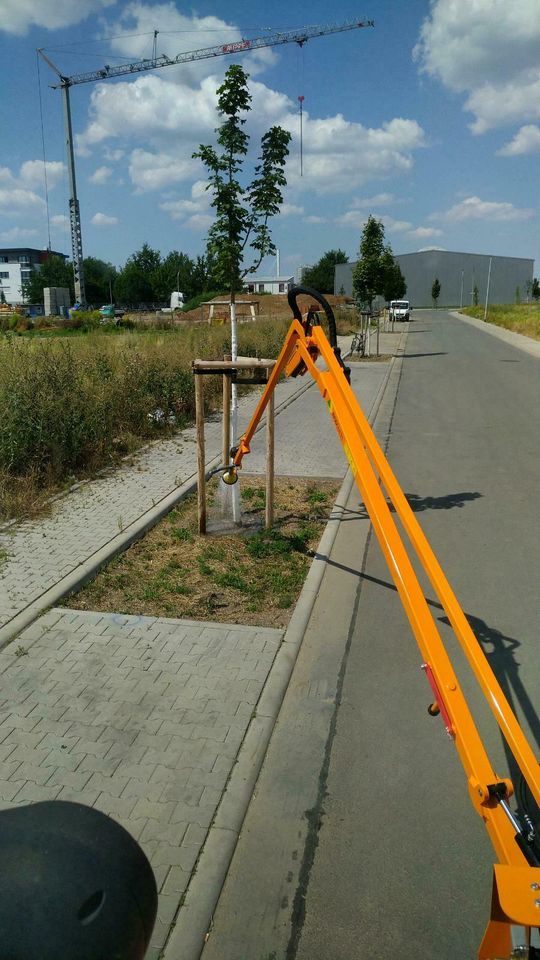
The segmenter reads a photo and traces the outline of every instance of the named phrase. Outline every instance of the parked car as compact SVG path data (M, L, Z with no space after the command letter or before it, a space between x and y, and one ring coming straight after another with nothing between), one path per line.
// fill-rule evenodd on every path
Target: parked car
M410 313L412 309L408 300L396 300L390 302L390 318L394 320L408 321L410 317Z
M125 312L124 309L115 307L112 303L101 307L99 311L101 317L101 321L104 322L116 321L117 322L123 318Z

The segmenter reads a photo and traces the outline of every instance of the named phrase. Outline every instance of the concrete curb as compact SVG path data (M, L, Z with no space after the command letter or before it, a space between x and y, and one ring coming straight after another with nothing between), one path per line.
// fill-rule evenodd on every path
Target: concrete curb
M303 637L317 597L327 564L354 481L354 476L349 468L343 481L283 640L256 708L256 713L249 726L239 751L238 757L197 864L175 924L162 954L163 960L199 960L212 919L236 846L239 834L259 775L273 730L294 668ZM393 369L395 359L393 357L369 411L368 419L371 425L376 417Z
M450 311L450 315L491 335L520 350L540 359L540 342L524 335L472 317L462 314L458 311Z
M144 513L54 585L34 600L26 607L0 628L0 650L37 619L40 614L57 604L62 598L78 589L95 576L100 568L139 539L154 526L182 500L197 489L197 476L195 472L179 487L173 490L149 510ZM301 385L297 391L275 407L276 417L314 384L310 381ZM207 475L216 467L221 466L221 455L213 457L206 466ZM258 428L256 434L264 427L264 421Z

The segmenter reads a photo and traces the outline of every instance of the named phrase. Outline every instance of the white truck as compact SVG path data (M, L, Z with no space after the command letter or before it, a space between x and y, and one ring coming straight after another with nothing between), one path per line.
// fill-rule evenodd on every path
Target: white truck
M408 300L395 300L390 302L390 319L393 320L408 321L410 317L410 313L412 309Z
M176 311L181 310L184 305L184 293L177 291L172 291L170 298L170 306L168 307L162 308L160 312L164 314L172 314Z

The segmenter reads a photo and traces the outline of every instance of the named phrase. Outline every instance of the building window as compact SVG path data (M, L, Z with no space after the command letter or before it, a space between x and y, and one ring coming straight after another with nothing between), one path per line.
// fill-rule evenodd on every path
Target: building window
M0 271L0 279L9 279L9 272L7 271Z
M4 255L0 255L0 263L8 263L8 257Z
M259 283L258 288L259 288L258 292L261 293L265 292L264 291L264 283Z
M30 263L30 257L27 255L20 255L18 259L19 263L23 264Z
M284 293L285 291L285 284L283 283L279 283L279 293Z

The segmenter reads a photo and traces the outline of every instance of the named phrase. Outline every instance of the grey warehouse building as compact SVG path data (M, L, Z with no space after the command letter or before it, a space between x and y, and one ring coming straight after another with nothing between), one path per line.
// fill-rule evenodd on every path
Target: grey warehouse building
M413 307L432 307L431 289L435 277L439 279L441 289L438 305L451 307L472 305L474 287L478 287L478 301L481 305L485 301L490 261L491 267L489 298L490 303L512 303L516 301L517 289L522 300L526 300L528 285L533 279L534 259L453 252L443 250L432 249L395 256L407 283L406 297ZM353 296L352 274L356 262L335 265L334 293Z

